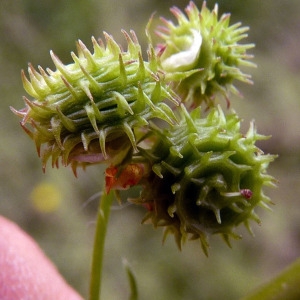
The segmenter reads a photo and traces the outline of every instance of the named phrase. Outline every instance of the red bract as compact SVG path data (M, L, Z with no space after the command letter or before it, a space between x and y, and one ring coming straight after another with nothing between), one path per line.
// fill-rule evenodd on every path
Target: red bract
M114 166L112 166L106 169L105 174L106 192L109 193L111 189L121 190L123 189L127 189L138 184L142 178L145 174L145 168L143 164L129 164L122 168L118 168Z

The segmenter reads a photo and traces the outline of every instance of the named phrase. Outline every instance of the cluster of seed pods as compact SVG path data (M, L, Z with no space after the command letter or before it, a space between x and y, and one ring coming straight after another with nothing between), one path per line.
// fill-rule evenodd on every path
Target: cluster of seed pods
M78 54L71 53L74 62L65 66L52 51L51 55L56 71L39 67L37 71L31 64L28 69L29 78L22 72L23 87L33 100L24 97L25 108L18 110L12 108L13 112L22 118L21 126L34 141L44 169L51 158L51 166L70 165L76 175L77 167L100 163L106 163L106 191L127 189L138 184L141 188L140 198L130 200L147 208L147 213L143 221L165 227L165 235L172 233L179 247L186 238L199 239L206 255L208 246L207 234L221 234L228 245L230 236L237 237L234 228L243 222L250 231L249 220L260 221L253 209L259 205L267 207L271 200L263 193L263 186L274 185L274 179L266 173L268 165L276 156L266 155L254 144L265 137L257 133L253 123L245 135L240 132L240 119L235 112L224 113L215 101L219 94L229 102L229 92L238 92L232 83L236 80L251 83L250 76L240 70L240 66L254 66L247 51L254 44L240 44L239 41L246 37L247 27L241 27L240 23L229 25L229 14L218 17L218 6L210 11L204 2L200 11L191 1L186 9L186 14L177 8L170 9L177 19L178 25L164 18L156 32L162 40L161 44L153 45L150 37L146 61L143 57L142 49L134 32L123 32L127 44L126 51L108 34L104 32L105 42L92 38L93 53L79 40L77 44Z

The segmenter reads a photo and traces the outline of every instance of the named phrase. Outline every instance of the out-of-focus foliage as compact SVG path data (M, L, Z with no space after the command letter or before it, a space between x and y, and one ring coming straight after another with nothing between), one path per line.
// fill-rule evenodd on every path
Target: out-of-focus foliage
M211 238L210 258L205 258L197 243L188 243L181 253L169 239L161 246L161 231L139 223L145 212L132 206L113 210L109 226L104 274L104 299L126 299L127 285L125 272L122 268L122 257L126 257L132 266L137 279L141 299L237 299L268 279L298 256L300 251L300 215L298 195L300 191L300 84L300 59L299 52L300 42L300 1L260 0L219 0L219 12L232 12L232 22L242 21L243 25L250 26L249 42L256 42L256 48L252 51L259 68L252 70L254 86L240 85L239 89L244 95L244 99L232 99L232 104L244 120L245 131L253 117L260 133L274 136L270 140L262 142L261 147L267 153L279 153L280 157L271 168L270 173L279 180L279 189L266 191L275 204L273 212L258 211L262 221L262 227L252 226L257 238L253 238L245 234L243 242L233 243L233 249L229 249L217 239ZM142 44L146 45L144 29L152 12L156 11L155 17L162 16L173 18L168 10L173 4L183 9L189 1L127 0L120 1L112 0L36 1L32 0L16 1L3 0L0 4L0 89L1 93L0 116L1 149L0 154L0 213L15 221L35 238L69 282L86 297L87 291L94 226L98 198L96 194L102 189L103 167L94 167L78 174L78 179L74 178L71 171L63 168L59 170L48 168L46 174L42 173L40 161L37 157L33 144L18 125L18 119L9 110L10 105L20 109L23 105L22 97L24 93L20 77L20 69L27 69L27 62L55 69L49 55L50 48L67 64L70 59L70 51L76 50L75 41L79 38L90 47L90 36L101 37L103 29L110 33L121 43L126 44L119 29L134 30ZM54 210L41 209L36 198L32 202L32 196L39 186L50 183L53 197L62 197ZM215 2L208 0L207 5L211 9ZM54 201L49 193L44 198ZM196 5L201 6L202 1L195 1Z

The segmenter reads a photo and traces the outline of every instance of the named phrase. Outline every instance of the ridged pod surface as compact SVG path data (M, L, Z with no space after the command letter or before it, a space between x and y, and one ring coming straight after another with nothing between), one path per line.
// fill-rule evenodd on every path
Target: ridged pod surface
M228 91L239 93L232 83L235 79L248 83L252 83L250 75L245 74L240 70L240 66L248 66L252 67L256 65L249 61L252 57L246 53L248 49L254 48L254 44L240 44L239 41L247 37L248 27L241 27L241 23L230 25L230 14L223 14L218 20L218 7L216 4L211 12L206 6L204 1L200 12L194 3L191 1L185 10L186 14L176 7L170 8L177 20L178 24L164 18L161 18L163 25L159 26L156 33L164 42L157 47L160 58L162 67L167 73L170 80L179 83L178 89L188 105L194 107L199 105L204 101L209 106L213 106L215 95L221 93L228 101Z
M60 156L64 165L71 163L75 172L77 166L109 160L113 164L119 164L129 152L136 148L136 140L134 128L147 125L149 119L156 118L171 123L176 122L172 109L162 101L167 99L177 106L178 102L176 96L160 77L155 56L153 49L149 48L147 63L143 60L139 43L133 31L129 34L123 30L128 46L127 51L123 51L110 35L105 32L106 45L100 40L99 42L92 38L94 51L92 54L81 41L77 42L78 56L71 52L74 63L65 66L52 51L50 54L57 69L57 71L45 70L39 66L39 72L30 65L28 69L29 81L22 71L23 85L28 94L34 98L33 102L24 97L26 107L19 111L12 109L17 115L22 117L21 125L35 142L38 152L41 156L44 169L49 158L52 157L52 166L58 165Z
M225 116L220 108L213 109L206 118L200 118L200 109L196 109L190 115L182 105L183 116L181 123L166 130L153 127L152 132L153 146L148 149L140 149L140 155L149 161L152 171L144 183L144 187L139 198L135 201L145 206L149 210L144 220L152 222L156 226L166 226L166 234L173 233L179 248L184 239L189 236L193 239L201 239L203 251L207 254L208 243L206 239L207 234L221 233L228 245L230 236L237 237L232 229L243 222L250 231L249 220L260 221L253 209L258 205L265 207L270 203L269 197L265 196L262 189L264 185L274 186L274 179L265 172L268 165L275 157L271 155L265 155L255 144L257 140L266 139L266 136L258 135L252 122L246 135L240 134L240 121L235 113Z

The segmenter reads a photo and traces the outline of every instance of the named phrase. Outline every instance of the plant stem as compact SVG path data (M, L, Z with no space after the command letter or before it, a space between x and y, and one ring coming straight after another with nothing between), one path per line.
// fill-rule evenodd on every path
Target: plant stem
M104 247L107 228L111 205L114 198L114 193L112 192L107 195L104 191L100 200L98 211L96 227L94 240L94 244L92 261L91 272L90 285L89 296L89 300L99 300L101 297L101 291L102 271L104 251Z
M289 266L282 272L276 277L266 284L264 285L252 294L241 299L243 300L262 300L260 299L269 300L277 300L286 299L293 300L300 299L300 258L299 258Z
M126 259L123 259L123 266L124 266L128 277L130 288L130 295L128 299L131 300L137 300L138 298L138 293L136 281L135 277Z

